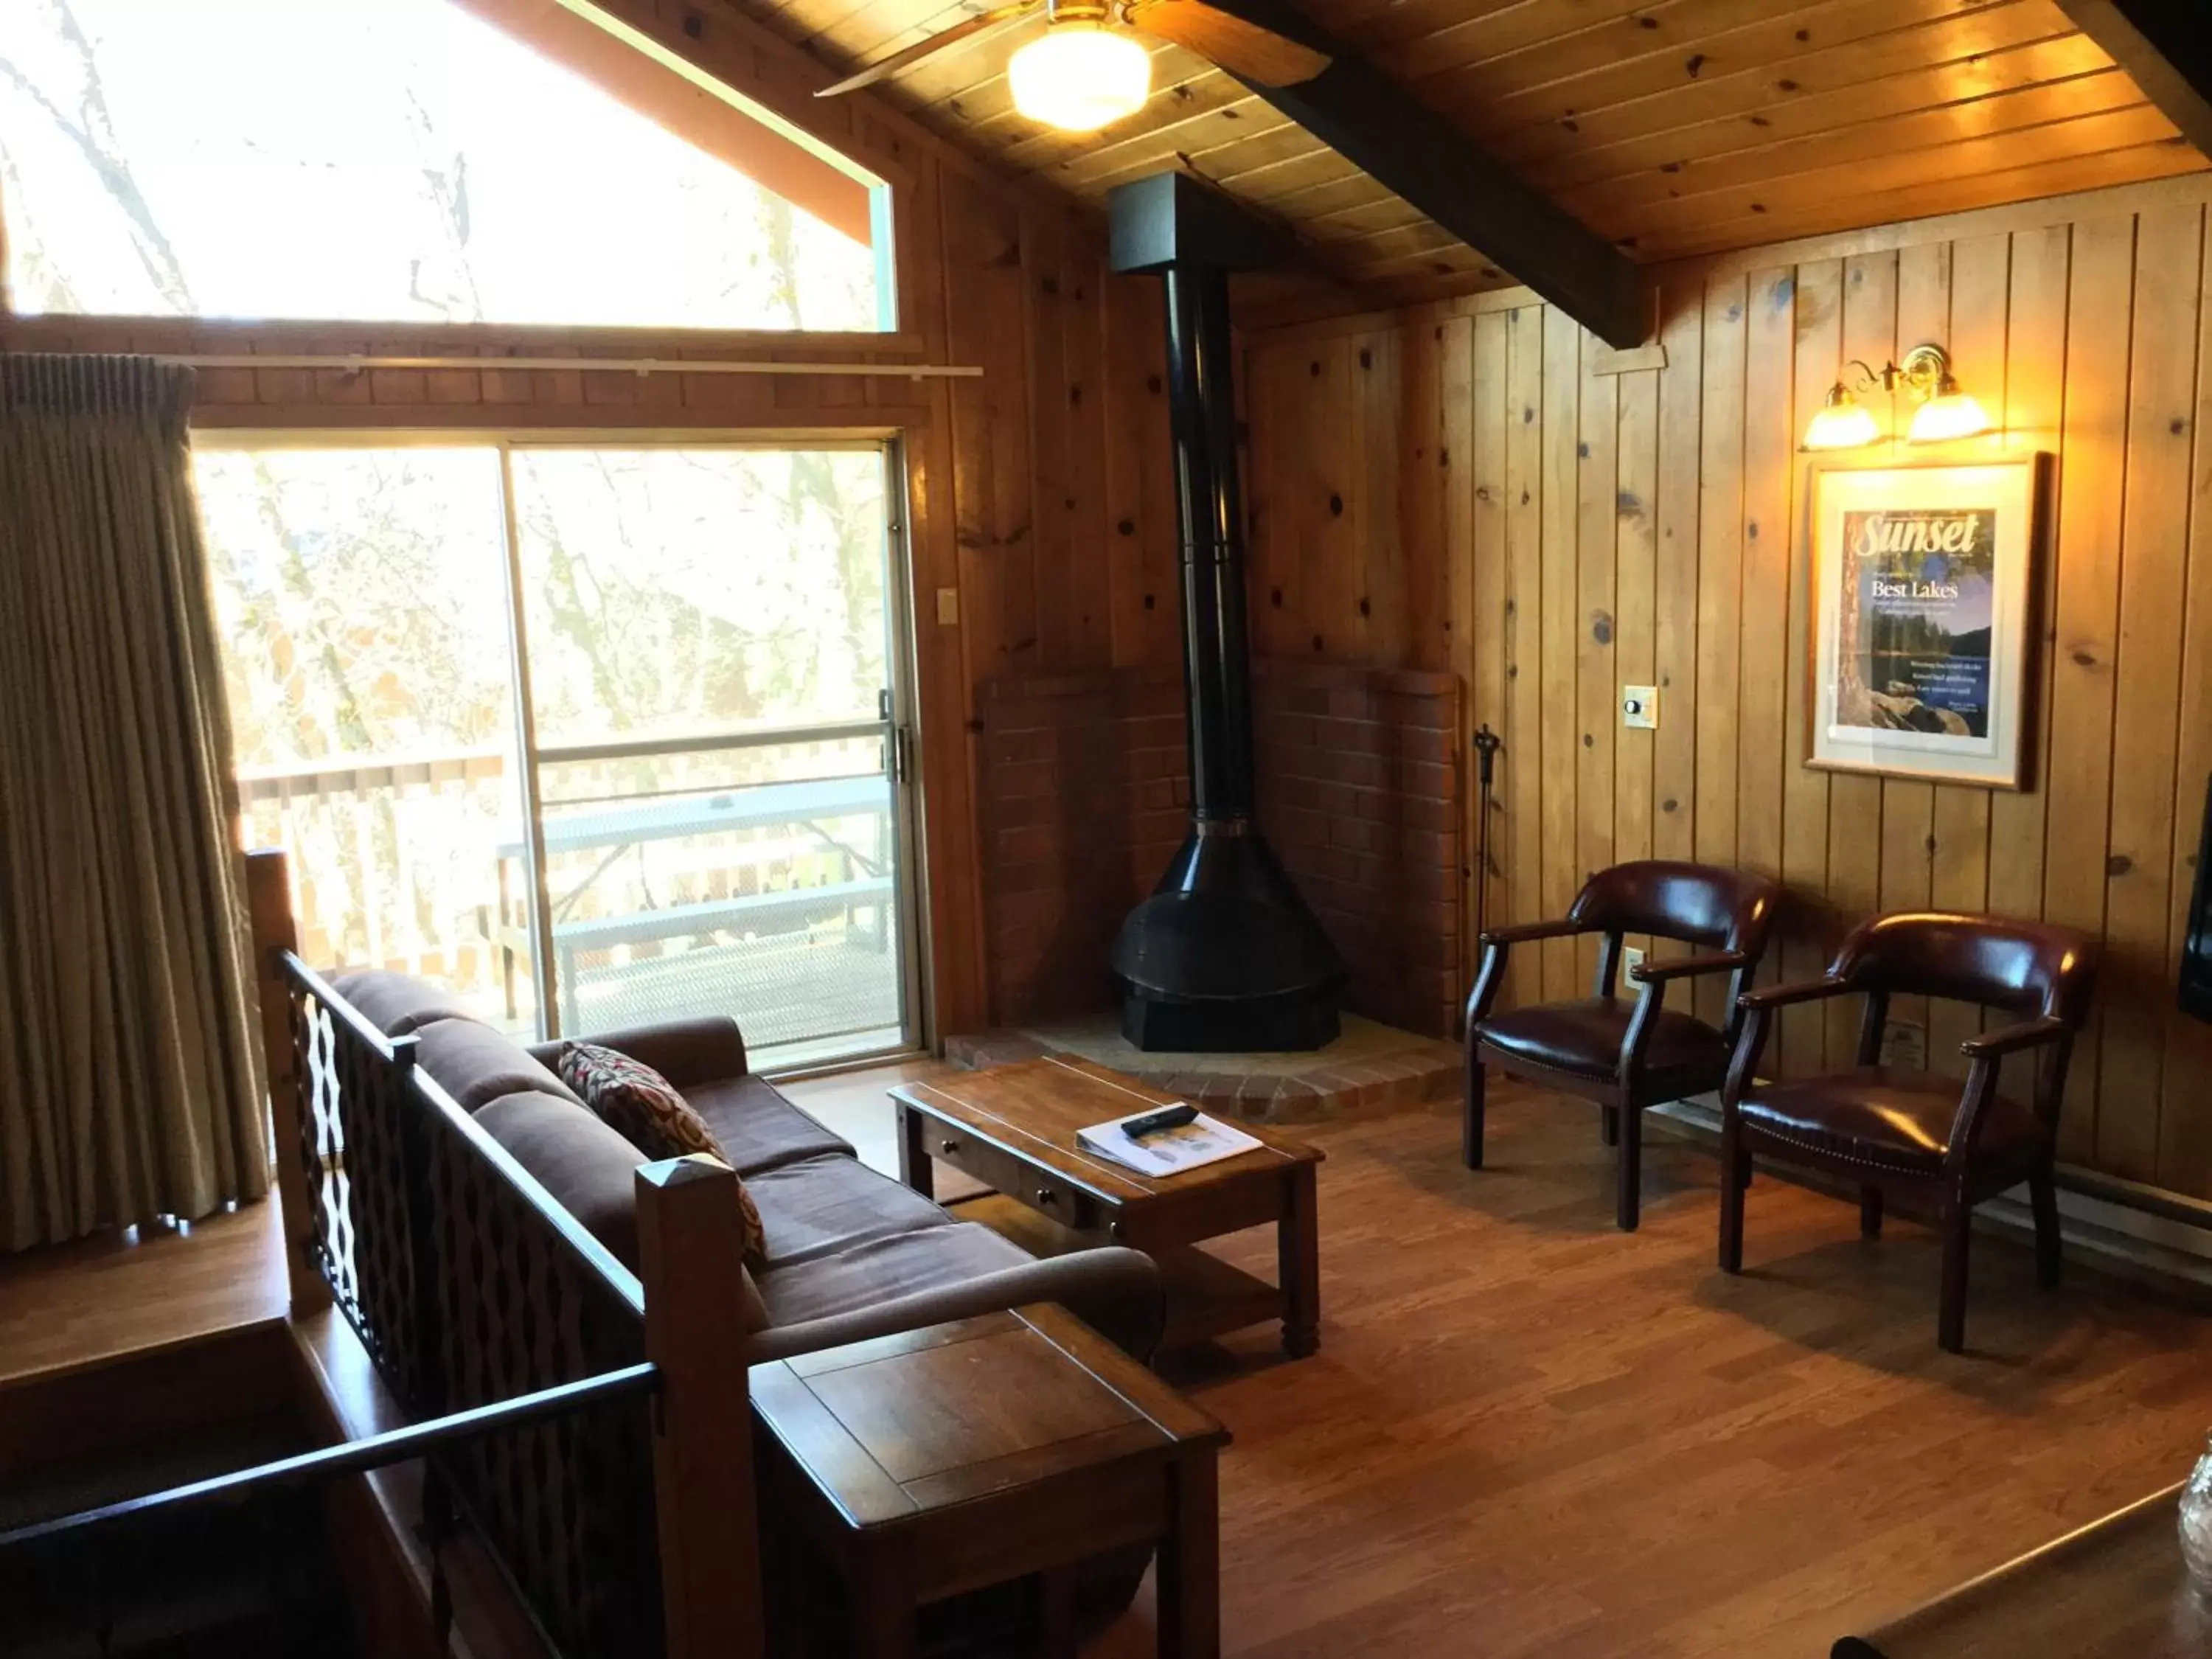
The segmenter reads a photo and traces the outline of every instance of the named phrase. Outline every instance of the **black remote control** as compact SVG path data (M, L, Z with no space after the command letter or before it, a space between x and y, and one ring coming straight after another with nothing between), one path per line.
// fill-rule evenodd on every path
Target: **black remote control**
M1196 1109L1188 1104L1177 1104L1126 1122L1123 1126L1124 1135L1134 1141L1150 1134L1182 1127L1194 1121L1197 1115Z

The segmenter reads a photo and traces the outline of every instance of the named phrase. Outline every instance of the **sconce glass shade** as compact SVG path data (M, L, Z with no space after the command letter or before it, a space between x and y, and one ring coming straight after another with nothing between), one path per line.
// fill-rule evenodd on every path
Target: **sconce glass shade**
M1938 394L1922 405L1915 413L1909 429L1908 441L1917 444L1936 443L1974 436L1989 431L1992 423L1978 401L1959 389L1956 380L1947 379Z
M1857 402L1840 383L1831 390L1825 407L1815 415L1805 433L1804 447L1809 450L1838 450L1863 447L1879 441L1881 435L1880 425L1873 413Z
M1151 54L1131 35L1086 21L1051 24L1042 35L1016 51L1007 66L1012 94L1017 110L1027 118L1064 131L1093 131L1142 107L1150 93L1152 69Z

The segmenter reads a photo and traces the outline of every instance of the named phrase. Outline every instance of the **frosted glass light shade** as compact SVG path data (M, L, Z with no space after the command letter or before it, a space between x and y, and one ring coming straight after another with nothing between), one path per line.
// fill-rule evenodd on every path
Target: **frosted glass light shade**
M1152 67L1150 53L1131 35L1088 22L1058 23L1015 52L1007 66L1013 103L1024 117L1065 131L1093 131L1140 108L1150 94Z
M1805 434L1804 447L1809 450L1837 450L1863 447L1877 442L1881 435L1880 425L1873 413L1841 390L1831 393L1827 404L1814 416Z
M1990 430L1991 423L1985 411L1975 398L1957 390L1954 386L1922 405L1915 413L1909 431L1909 441L1917 444L1940 442L1974 436Z

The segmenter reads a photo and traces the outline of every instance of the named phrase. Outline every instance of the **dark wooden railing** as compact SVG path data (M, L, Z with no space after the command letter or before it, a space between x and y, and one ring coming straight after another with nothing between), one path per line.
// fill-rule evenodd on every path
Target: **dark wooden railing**
M645 1363L534 1394L149 1494L0 1532L0 1550L84 1534L112 1522L206 1502L234 1503L307 1487L340 1475L374 1472L493 1431L515 1429L564 1415L611 1398L647 1395L659 1385L655 1367Z
M389 1389L410 1417L432 1421L649 1367L657 1388L652 1402L625 1394L433 1445L424 1456L425 1531L434 1546L449 1524L466 1524L482 1539L532 1620L564 1655L757 1656L763 1647L738 1206L731 1172L708 1159L645 1164L636 1175L641 1273L618 1261L415 1062L415 1039L386 1037L297 955L283 854L249 854L248 882L295 1318L335 1304L360 1336Z
M423 1420L558 1389L644 1362L644 1300L641 1285L415 1063L416 1038L384 1036L296 954L279 947L271 967L291 1011L290 1109L296 1115L297 1181L312 1220L304 1243L315 1268L406 1414ZM582 1656L657 1653L664 1644L655 1553L651 1425L640 1401L627 1401L570 1412L442 1447L425 1458L425 1531L440 1539L459 1515L481 1535L549 1641L562 1653Z
M738 1209L733 1175L716 1160L692 1158L642 1165L636 1173L640 1273L617 1261L416 1063L416 1038L386 1036L297 954L283 854L248 854L248 890L293 1318L337 1309L356 1333L410 1424L398 1430L1 1533L0 1547L77 1548L86 1583L100 1585L106 1545L134 1518L198 1504L270 1501L337 1478L420 1461L433 1625L443 1640L453 1618L441 1547L457 1526L476 1534L522 1612L556 1654L607 1659L758 1659L763 1649ZM95 1593L88 1616L103 1632L108 1611Z

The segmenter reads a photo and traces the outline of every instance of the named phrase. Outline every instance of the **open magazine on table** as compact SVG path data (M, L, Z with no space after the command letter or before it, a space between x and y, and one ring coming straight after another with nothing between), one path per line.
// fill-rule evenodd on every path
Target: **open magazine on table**
M1201 1113L1188 1124L1132 1139L1125 1126L1158 1112L1161 1106L1153 1103L1139 1112L1078 1130L1076 1139L1082 1149L1153 1177L1170 1176L1240 1155L1263 1145L1258 1139Z

